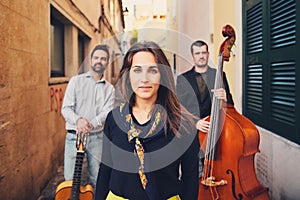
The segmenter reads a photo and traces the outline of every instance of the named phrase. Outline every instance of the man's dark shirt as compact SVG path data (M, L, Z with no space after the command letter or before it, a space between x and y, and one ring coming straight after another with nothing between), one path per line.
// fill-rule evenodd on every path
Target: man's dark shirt
M197 82L197 76L202 76L202 74L195 72L195 66L192 69L182 74L177 77L176 91L179 99L183 106L185 106L187 110L197 117L203 118L209 115L211 111L212 97L212 93L211 91L214 87L215 80L216 74L216 69L209 67L205 73L206 89L204 90L204 94L200 95L200 93ZM228 83L225 72L223 72L223 86L226 92L227 96L227 103L234 104L230 91Z

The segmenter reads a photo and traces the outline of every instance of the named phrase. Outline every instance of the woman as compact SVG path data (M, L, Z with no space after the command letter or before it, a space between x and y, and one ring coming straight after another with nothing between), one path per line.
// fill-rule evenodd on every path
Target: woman
M96 189L96 199L162 200L171 199L177 199L190 200L197 199L198 191L198 161L199 143L196 135L197 131L194 127L192 116L181 106L175 94L175 83L170 65L165 55L158 45L153 42L145 41L136 44L130 48L125 56L120 75L121 92L124 102L119 106L109 113L105 123L104 131L105 135L104 139L102 160L99 171Z

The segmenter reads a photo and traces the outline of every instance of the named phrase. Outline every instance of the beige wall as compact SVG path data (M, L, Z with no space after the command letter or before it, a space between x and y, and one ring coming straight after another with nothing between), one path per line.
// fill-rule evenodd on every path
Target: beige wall
M196 40L204 40L209 45L210 49L213 53L212 43L210 38L210 34L211 34L213 30L211 21L213 20L213 15L211 11L212 7L211 5L211 1L205 1L193 0L185 1L177 0L178 7L178 13L177 11L178 19L178 26L177 32L178 30L178 55L177 57L178 61L178 65L177 70L179 74L191 68L193 64L192 58L190 50L190 45Z
M94 32L93 28L87 22L71 4L69 0L40 0L36 1L26 0L5 1L1 0L0 5L0 86L0 163L0 199L36 199L48 182L56 172L58 166L63 164L63 157L65 133L65 123L60 111L64 94L66 83L50 84L56 82L49 78L50 46L49 38L50 22L50 3L74 24L67 28L69 35L66 40L70 47L66 61L69 68L68 76L76 75L78 68L78 61L76 48L77 44L77 29L82 31L91 39L86 48L89 52L93 46L99 43L101 34ZM96 0L85 1L73 0L80 10L84 12L94 27L98 28L98 18L100 14L100 1ZM116 27L115 31L120 31L123 27ZM108 33L105 37L111 37ZM119 16L117 20L121 21Z
M183 1L177 1L178 6L177 19L178 41L179 45L178 50L178 73L188 70L193 64L192 57L190 51L190 46L192 42L199 39L206 41L209 47L210 55L210 65L216 67L218 64L218 58L219 48L221 44L226 38L223 37L221 32L224 25L229 24L233 26L236 32L236 45L232 49L235 55L234 57L232 54L230 61L224 64L224 70L226 73L236 105L237 110L241 111L241 105L242 101L241 97L241 84L236 84L241 82L242 75L241 71L242 65L241 61L242 53L241 49L242 45L241 32L241 12L241 6L237 5L236 1L232 0L226 1L207 1L191 0L187 2Z

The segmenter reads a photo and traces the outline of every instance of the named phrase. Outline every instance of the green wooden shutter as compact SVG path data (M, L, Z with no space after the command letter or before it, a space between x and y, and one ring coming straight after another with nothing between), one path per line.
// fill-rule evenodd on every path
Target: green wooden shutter
M296 103L296 96L299 102L299 94L300 84L299 80L300 66L295 67L300 64L299 19L297 15L297 8L299 13L300 2L295 0L243 0L244 17L243 24L244 62L243 113L256 124L288 139L300 144L300 123L299 119L300 105ZM299 111L297 112L297 106Z
M296 47L296 4L295 0L272 0L270 3L270 57L270 90L271 92L270 97L272 118L277 121L283 124L287 124L290 126L294 126L296 122L296 108L295 110L296 102L295 94L296 96L296 82L295 78L296 70L296 60L297 54L292 52L297 50Z
M253 113L260 114L263 112L263 90L262 86L263 80L262 60L263 44L263 36L262 5L261 1L247 10L247 18L246 22L247 26L246 33L247 38L246 43L247 43L246 48L247 55L249 55L247 62L246 68L245 68L247 76L246 77L246 82L247 88L246 92L247 98L246 104L247 110L251 110Z

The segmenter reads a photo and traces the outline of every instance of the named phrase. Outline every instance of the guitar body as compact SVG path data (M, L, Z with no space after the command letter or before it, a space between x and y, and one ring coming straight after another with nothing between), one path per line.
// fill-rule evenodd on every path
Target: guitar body
M55 200L69 200L71 196L72 188L73 181L71 180L67 181L65 181L61 183L57 186L55 198ZM88 184L84 186L80 186L79 200L93 200L93 189L92 185Z

